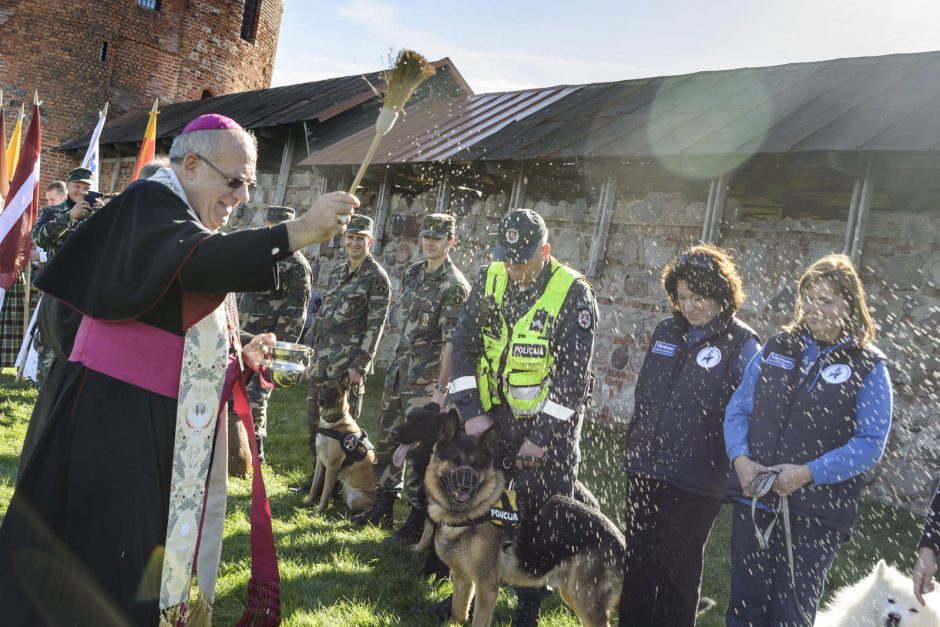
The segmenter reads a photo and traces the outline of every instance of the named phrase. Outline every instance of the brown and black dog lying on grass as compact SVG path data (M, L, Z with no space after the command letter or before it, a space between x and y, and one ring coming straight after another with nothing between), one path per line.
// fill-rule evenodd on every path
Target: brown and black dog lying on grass
M349 376L345 372L339 381L329 380L319 385L318 394L319 428L316 440L317 462L310 491L304 501L305 506L318 502L317 511L322 512L328 504L337 480L342 483L342 491L347 505L353 513L360 513L372 507L377 497L376 479L373 471L374 453L372 445L368 442L367 435L350 415L348 402Z
M506 516L500 505L506 485L505 475L495 464L500 436L498 428L492 427L478 439L464 435L456 412L452 412L444 419L425 477L429 516L436 526L434 541L438 555L450 568L453 581L452 622L461 623L467 621L469 605L475 593L474 627L490 626L500 584L527 587L553 587L559 590L563 599L586 626L607 626L620 597L625 547L624 538L615 525L598 510L568 497L552 496L536 514L527 516L534 528L545 529L544 533L537 532L522 545L519 537L513 541L509 525L493 524L495 520Z

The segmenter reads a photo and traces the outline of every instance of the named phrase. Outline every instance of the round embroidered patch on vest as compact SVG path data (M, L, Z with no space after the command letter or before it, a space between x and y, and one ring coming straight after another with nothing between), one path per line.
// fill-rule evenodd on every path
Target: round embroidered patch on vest
M722 358L722 354L719 348L715 347L705 347L697 354L696 363L701 367L709 369L719 364Z
M356 434L352 433L346 435L343 441L343 449L348 452L355 450L358 445L358 439Z
M845 382L851 377L852 373L851 367L845 364L835 364L829 366L823 370L822 375L823 379L828 383L833 384L839 384Z
M591 328L593 324L593 317L591 311L587 309L582 309L578 311L578 316L577 320L580 327L583 329L587 330Z

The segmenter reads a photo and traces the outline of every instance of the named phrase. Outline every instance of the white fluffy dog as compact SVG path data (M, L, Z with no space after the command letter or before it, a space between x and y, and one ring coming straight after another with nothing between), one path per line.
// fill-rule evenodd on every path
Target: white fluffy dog
M940 627L940 591L925 596L926 607L919 604L914 597L911 578L881 560L867 577L838 591L834 596L824 612L817 615L815 627Z

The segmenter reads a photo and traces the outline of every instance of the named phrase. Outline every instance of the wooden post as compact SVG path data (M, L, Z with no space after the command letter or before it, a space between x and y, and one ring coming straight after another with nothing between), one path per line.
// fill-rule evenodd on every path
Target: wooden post
M294 134L290 128L284 145L278 178L272 205L278 206L282 206L285 200L286 192L290 171L294 146Z
M853 239L857 221L860 195L862 183L858 180L855 180L849 209L842 253L848 255L851 253Z
M384 226L390 203L391 190L393 179L391 165L386 165L377 199L374 230L374 240L372 246L372 253L380 253L382 248L382 240L384 236Z
M109 191L109 193L113 193L116 189L120 179L120 174L122 163L122 153L118 153L115 159L113 169Z
M709 188L706 203L705 214L703 222L701 238L700 239L707 242L710 221L714 208L717 184L716 179L711 179L709 183Z
M611 221L616 202L618 184L614 169L614 161L609 161L606 178L602 184L599 192L597 213L587 266L587 277L599 277L601 261L604 259Z
M857 267L860 263L869 214L874 192L874 183L871 171L871 160L870 156L866 168L866 174L861 189L857 217L853 235L850 253L850 258Z
M525 201L525 197L527 184L527 178L525 174L525 162L520 162L516 178L513 184L512 190L509 203L509 211L521 208Z
M445 172L439 184L436 197L435 210L436 213L446 213L450 203L451 189L449 172L445 170Z

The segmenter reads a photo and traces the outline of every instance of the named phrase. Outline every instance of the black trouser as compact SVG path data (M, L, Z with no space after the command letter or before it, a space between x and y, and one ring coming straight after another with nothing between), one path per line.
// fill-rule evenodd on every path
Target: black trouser
M699 597L704 549L714 520L723 500L694 494L664 482L629 473L627 481L625 525L626 557L623 585L619 608L619 617L630 617L629 624L634 627L681 627L694 625Z

